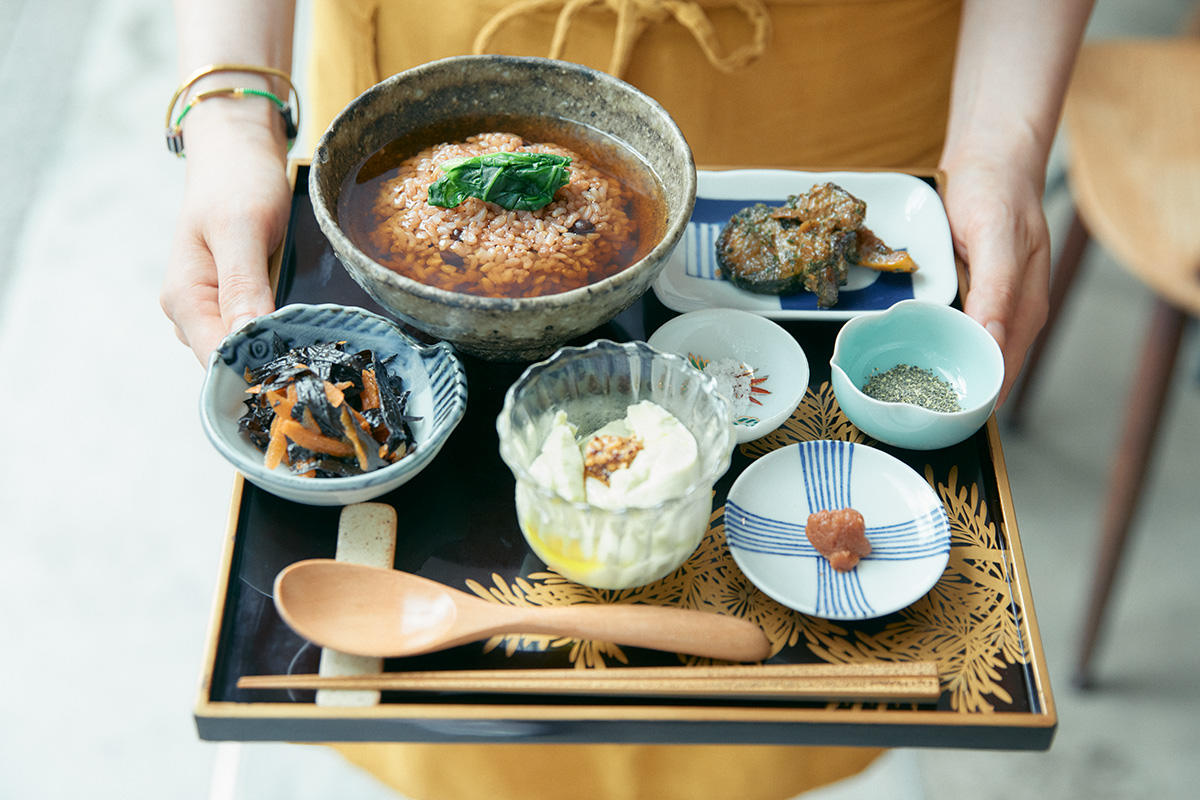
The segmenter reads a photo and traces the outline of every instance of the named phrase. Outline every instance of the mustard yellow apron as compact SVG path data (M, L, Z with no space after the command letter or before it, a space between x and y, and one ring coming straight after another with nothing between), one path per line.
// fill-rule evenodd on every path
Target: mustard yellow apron
M681 127L700 166L931 167L937 163L945 129L960 8L958 0L469 0L314 0L313 49L306 108L316 137L349 101L384 77L431 60L471 52L558 57L615 73L662 103ZM756 746L669 746L504 744L334 744L346 758L415 800L557 800L566 796L578 800L780 800L860 772L880 754L878 749Z
M412 745L340 744L333 746L349 760L414 800L782 800L849 776L867 767L882 751L874 749L696 745L688 746L505 744Z
M317 136L350 100L381 79L415 65L451 55L479 52L558 57L615 73L662 103L682 129L700 166L935 167L944 135L960 8L959 0L468 0L315 0L314 46L309 107Z

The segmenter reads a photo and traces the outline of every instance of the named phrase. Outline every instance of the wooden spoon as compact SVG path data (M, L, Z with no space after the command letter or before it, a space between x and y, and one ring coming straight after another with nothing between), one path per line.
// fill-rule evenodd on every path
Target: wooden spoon
M610 642L730 661L759 661L769 657L770 643L760 627L741 619L706 612L649 605L619 604L592 604L545 607L510 606L491 602L407 572L324 559L313 559L295 563L281 571L275 581L274 600L281 617L296 633L316 644L354 655L382 657L409 656L427 653L502 634L544 634Z

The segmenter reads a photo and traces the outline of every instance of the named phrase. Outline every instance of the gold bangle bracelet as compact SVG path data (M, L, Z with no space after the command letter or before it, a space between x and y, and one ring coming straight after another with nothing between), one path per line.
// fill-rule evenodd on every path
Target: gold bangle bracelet
M175 155L183 156L182 139L177 122L172 124L172 116L180 100L197 81L211 74L233 72L240 72L265 75L278 78L286 83L289 89L289 99L294 98L294 103L285 104L281 111L287 131L289 142L294 140L300 121L300 96L288 73L275 68L256 65L232 63L217 63L205 66L195 71L183 81L173 95L167 108L165 124L168 147ZM216 93L228 93L228 90Z

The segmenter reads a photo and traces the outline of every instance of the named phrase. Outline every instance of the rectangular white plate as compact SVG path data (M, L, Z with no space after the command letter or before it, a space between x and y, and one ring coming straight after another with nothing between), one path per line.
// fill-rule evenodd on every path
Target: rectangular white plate
M680 313L709 307L740 309L783 320L845 320L865 312L885 310L900 300L913 298L950 305L958 293L958 282L948 221L939 196L928 183L910 174L885 172L808 172L791 170L759 169L698 172L696 205L685 234L652 288L662 304ZM723 226L735 212L758 201L779 206L790 195L804 194L814 185L832 181L867 203L865 224L892 248L907 249L920 268L913 274L883 273L852 265L846 286L841 287L836 307L819 310L815 295L806 291L784 296L760 295L737 288L716 274L715 242Z

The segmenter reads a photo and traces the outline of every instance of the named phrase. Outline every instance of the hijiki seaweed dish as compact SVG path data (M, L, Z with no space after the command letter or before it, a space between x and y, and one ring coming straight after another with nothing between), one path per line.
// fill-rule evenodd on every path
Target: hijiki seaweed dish
M411 453L417 445L409 424L420 418L407 415L408 393L401 378L390 373L385 362L369 349L353 353L345 352L345 342L318 343L289 349L278 336L273 337L273 357L262 366L246 369L245 378L250 385L245 412L239 421L239 431L264 453L265 466L271 470L285 463L293 474L308 477L342 477L360 474L393 464Z

